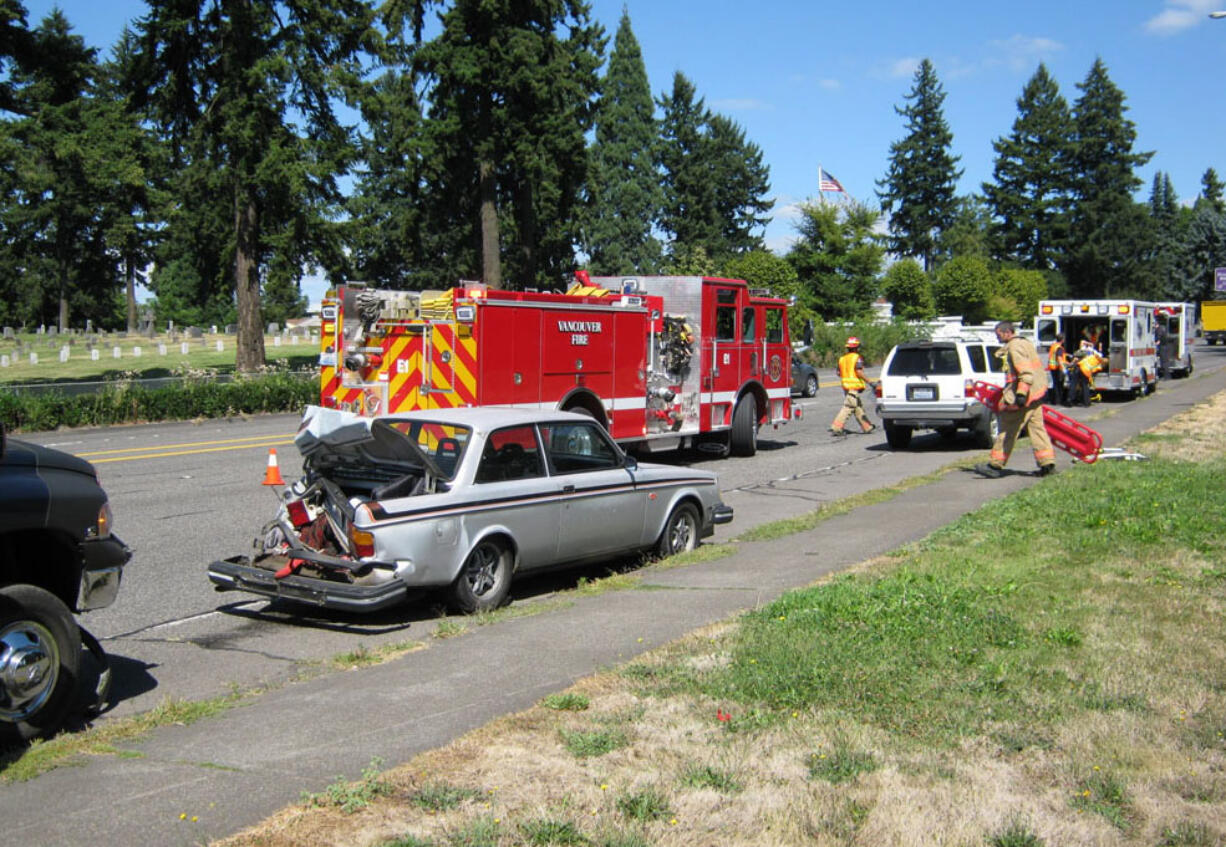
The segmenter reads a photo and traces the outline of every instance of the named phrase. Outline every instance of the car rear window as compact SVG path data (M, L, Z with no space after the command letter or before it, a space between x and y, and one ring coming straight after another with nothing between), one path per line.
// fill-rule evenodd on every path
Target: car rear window
M961 371L957 350L952 346L908 348L897 348L886 373L892 376L930 376L959 375Z

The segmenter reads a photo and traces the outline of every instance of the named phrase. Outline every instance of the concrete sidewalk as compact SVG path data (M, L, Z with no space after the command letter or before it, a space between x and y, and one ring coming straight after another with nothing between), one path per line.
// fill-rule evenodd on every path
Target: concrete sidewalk
M1023 472L988 481L968 471L951 473L936 482L823 522L817 529L769 542L741 543L733 556L705 564L646 573L654 591L629 590L578 599L563 609L481 627L377 667L329 675L269 692L220 716L185 727L167 727L124 747L140 757L103 756L76 767L63 767L29 783L0 786L1 844L64 845L194 844L231 834L300 799L302 791L320 792L339 775L355 780L376 756L391 766L444 743L498 716L524 708L600 668L619 663L709 623L772 600L785 591L922 538L938 526L1038 480ZM1226 388L1226 369L1161 387L1171 403L1140 402L1117 407L1093 425L1111 446ZM1012 465L1029 469L1029 456L1018 453Z

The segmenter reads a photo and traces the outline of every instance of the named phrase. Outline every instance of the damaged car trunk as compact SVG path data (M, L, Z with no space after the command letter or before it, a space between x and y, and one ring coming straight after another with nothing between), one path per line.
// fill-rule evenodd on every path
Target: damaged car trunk
M209 574L219 589L236 588L336 608L369 612L401 601L409 589L397 577L397 563L376 558L372 535L354 526L357 510L367 503L446 491L447 477L434 457L422 451L414 439L432 440L422 426L396 426L384 420L359 419L335 410L317 408L306 416L294 442L304 458L304 476L284 491L278 514L253 541L254 553L214 563ZM454 434L433 440L443 443L438 458L453 470L458 462L462 441Z

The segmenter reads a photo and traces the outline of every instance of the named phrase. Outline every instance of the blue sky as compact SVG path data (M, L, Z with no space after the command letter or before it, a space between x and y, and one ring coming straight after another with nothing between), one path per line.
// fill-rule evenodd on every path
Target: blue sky
M875 203L875 183L886 171L889 145L903 136L903 122L893 109L903 104L919 60L930 58L946 91L945 114L954 136L953 149L965 171L959 192L975 192L992 175L992 141L1012 130L1018 96L1040 61L1045 62L1071 106L1094 59L1100 56L1123 93L1138 132L1136 150L1156 153L1140 174L1145 198L1155 171L1169 172L1180 198L1191 202L1207 166L1226 176L1226 20L1209 20L1207 12L1226 8L1226 0L1089 0L1011 4L944 2L817 3L807 0L593 0L592 14L606 29L611 47L623 6L628 9L655 95L670 89L674 72L684 72L711 108L737 121L760 147L771 170L774 217L766 232L768 246L781 252L794 237L795 205L817 197L817 165L834 174L852 196ZM25 0L32 26L56 4L89 44L108 51L125 23L144 13L145 3L134 0Z

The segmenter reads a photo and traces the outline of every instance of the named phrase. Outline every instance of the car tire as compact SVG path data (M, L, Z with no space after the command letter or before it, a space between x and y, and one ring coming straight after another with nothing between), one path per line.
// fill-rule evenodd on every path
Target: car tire
M733 456L753 456L756 452L756 443L758 428L756 401L752 395L746 394L736 405L733 416L730 437L730 450Z
M805 380L802 392L802 396L808 398L816 396L819 386L817 376L811 373Z
M911 441L913 431L910 427L899 426L886 422L884 425L888 445L894 449L904 449L908 447Z
M989 413L980 421L976 425L973 431L976 448L990 449L994 444L999 432L999 421L997 415Z
M692 503L682 503L674 507L667 520L656 547L656 552L659 557L664 558L695 549L698 544L700 528L698 511Z
M483 539L473 549L465 560L450 590L451 602L458 611L468 614L491 611L501 606L508 596L512 576L513 556L507 545L495 539Z
M58 597L36 586L15 585L0 589L0 746L8 746L52 734L60 727L74 700L77 688L81 653L81 638L76 622L68 608Z

